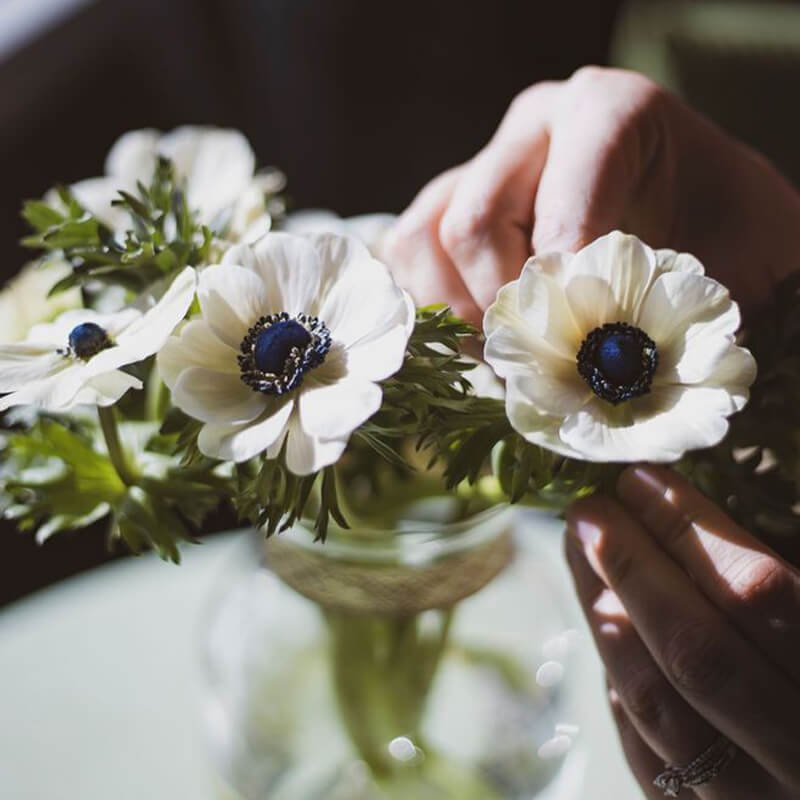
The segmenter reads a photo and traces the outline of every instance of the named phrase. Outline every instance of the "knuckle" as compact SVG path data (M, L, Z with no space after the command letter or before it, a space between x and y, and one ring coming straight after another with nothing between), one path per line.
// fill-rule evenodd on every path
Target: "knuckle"
M518 114L527 115L527 113L538 106L541 101L551 95L554 90L560 85L558 81L542 81L528 87L516 95L512 100L509 106L506 117Z
M707 622L695 622L679 628L667 642L664 653L665 668L671 681L679 690L694 696L712 697L727 685L735 669L735 663L724 641L723 633L718 626Z
M441 221L439 228L439 237L443 247L451 255L473 247L481 242L488 236L492 226L493 216L487 202L474 203L468 210L447 211Z
M697 527L700 522L697 514L694 510L675 507L669 510L660 509L661 516L653 525L659 532L659 538L668 550L677 549L683 540L695 535Z
M610 588L618 589L632 572L634 560L626 548L610 545L604 535L597 547L597 556Z
M611 133L632 147L651 141L658 131L671 103L671 94L653 80L635 72L624 70L589 66L577 70L569 80L571 102L567 106L572 110L590 108L595 114L602 113L604 124L609 126Z
M573 87L588 88L592 88L596 87L598 83L606 82L614 77L615 71L611 69L595 65L586 65L577 69L572 75L569 82Z
M591 65L587 65L576 70L569 80L571 87L578 92L584 90L595 92L601 87L618 87L625 90L626 97L646 98L650 97L654 98L666 96L667 92L657 83L651 79L635 71Z
M642 669L632 673L618 685L617 690L621 701L628 714L641 724L652 730L657 729L661 724L665 710L663 700L665 696L665 682L662 676L652 669Z
M382 254L390 263L403 262L407 259L409 255L418 244L419 236L419 231L406 224L403 228L396 227L388 232L384 238L382 244Z
M788 618L797 607L799 593L797 575L776 557L765 554L750 555L738 560L727 572L725 576L735 603L747 610L770 619Z
M382 247L386 255L404 258L411 254L422 244L429 241L435 236L436 232L434 223L430 216L423 213L416 209L411 208L404 213L387 233L383 240Z

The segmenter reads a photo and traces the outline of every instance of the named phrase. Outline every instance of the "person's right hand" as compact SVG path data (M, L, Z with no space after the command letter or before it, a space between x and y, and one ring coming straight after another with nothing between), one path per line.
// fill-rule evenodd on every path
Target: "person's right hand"
M747 314L763 304L777 281L800 266L800 195L761 155L732 138L651 81L635 73L588 66L565 82L539 83L515 98L494 137L472 160L441 175L423 189L387 237L383 255L418 303L449 302L455 311L476 323L502 284L517 278L526 259L533 253L576 250L615 228L637 235L651 245L691 252L704 262L710 274L728 286Z

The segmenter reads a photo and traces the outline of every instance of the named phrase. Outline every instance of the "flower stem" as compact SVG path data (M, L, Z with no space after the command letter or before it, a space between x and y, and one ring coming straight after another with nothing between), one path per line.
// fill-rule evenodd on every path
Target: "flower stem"
M136 485L138 477L130 465L121 444L115 414L113 407L98 407L98 414L101 427L111 461L121 481L127 486Z
M152 369L146 385L145 402L147 419L154 422L158 422L162 421L167 403L167 395L166 386L161 379L158 370L157 366L153 365Z

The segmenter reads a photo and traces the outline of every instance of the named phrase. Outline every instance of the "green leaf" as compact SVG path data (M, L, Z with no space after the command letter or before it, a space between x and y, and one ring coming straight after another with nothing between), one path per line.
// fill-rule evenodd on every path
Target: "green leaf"
M63 214L58 211L43 201L31 201L24 202L22 215L26 222L36 231L42 233L55 226L59 225L64 219Z
M0 487L26 509L21 518L24 527L33 528L45 526L45 532L83 527L96 519L100 508L105 514L124 495L126 488L106 456L96 451L88 440L58 423L43 418L30 431L12 434L2 455L2 473Z

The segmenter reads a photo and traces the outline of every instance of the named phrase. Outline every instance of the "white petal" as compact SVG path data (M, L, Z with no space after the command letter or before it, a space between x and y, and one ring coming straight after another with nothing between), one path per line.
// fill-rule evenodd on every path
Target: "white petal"
M559 428L561 424L561 418L540 413L533 408L524 396L519 395L513 388L507 387L506 392L506 413L513 428L529 442L568 457L581 458L581 454L566 445L559 436Z
M277 439L266 449L265 454L266 458L271 459L278 458L283 448L290 427L286 425Z
M254 244L271 231L273 222L272 218L269 214L265 213L251 220L245 224L239 221L238 222L236 216L232 224L231 235L248 244Z
M292 234L301 235L324 233L336 233L345 236L348 232L346 222L339 216L333 212L325 209L303 209L287 215L283 226L284 230Z
M349 217L344 220L347 234L356 238L365 244L372 254L378 257L386 234L398 219L396 215L385 213L371 213Z
M263 315L281 310L273 306L262 282L257 275L244 267L231 264L224 264L206 268L200 273L198 295L204 320L211 328L216 336L229 346L238 350L244 337L252 325Z
M135 185L124 181L105 177L97 177L83 180L71 185L70 190L81 206L94 217L116 233L121 233L132 227L131 218L127 211L117 206L112 206L112 201L119 199L121 190L130 191L135 190Z
M253 267L264 283L270 306L268 313L284 311L291 315L305 313L314 315L318 313L318 297L320 293L321 263L314 247L306 238L283 233L271 233L252 245L255 258Z
M114 404L130 389L140 390L143 386L142 381L127 373L119 370L100 375L89 380L77 394L71 403L71 407L77 405L84 405L109 406Z
M198 446L202 453L209 457L232 461L239 463L248 460L265 451L269 450L276 441L281 441L294 405L291 399L282 404L272 413L248 425L238 426L206 424L201 430L198 440Z
M36 381L31 381L17 391L0 399L0 411L14 406L29 405L45 410L56 411L62 411L71 408L74 403L74 399L87 380L86 372L83 364L76 363L57 373Z
M168 290L157 304L143 315L137 312L133 314L128 310L109 316L111 329L126 317L132 321L116 337L109 331L116 344L92 357L87 363L87 369L91 375L97 375L139 362L155 354L164 344L186 314L194 297L196 274L193 268L188 267L177 276Z
M310 237L319 252L322 269L321 294L323 298L318 314L331 330L336 341L348 346L383 329L407 303L405 296L384 264L371 256L365 245L351 237L343 237L330 234L321 234Z
M133 309L127 309L114 313L102 313L89 309L81 309L67 310L51 322L38 324L32 327L27 336L27 343L35 343L50 346L54 348L65 348L68 344L69 335L76 326L85 323L93 323L98 325L106 331L113 340L119 332L141 316L141 313Z
M414 327L415 317L415 308L410 296L403 291L402 301L398 306L395 316L387 319L383 327L371 332L348 347L346 351L346 366L347 372L370 381L380 381L389 377L399 370L403 363L409 339Z
M724 437L728 429L727 416L735 411L735 402L725 389L706 387L663 386L654 388L650 394L616 408L598 399L564 420L560 430L562 440L581 454L585 460L603 462L630 462L637 461L670 462L679 459L685 451L713 446Z
M733 303L715 320L688 325L680 339L674 339L668 347L661 349L661 364L656 375L656 383L697 383L705 381L717 370L719 364L727 355L734 342L734 336L723 332L739 326L739 314L738 307Z
M72 274L72 267L64 260L49 256L47 261L37 261L27 264L0 291L0 343L10 343L25 340L34 325L54 319L60 314L69 309L82 306L82 296L79 288L68 289L49 297L50 290L61 280Z
M129 187L135 187L137 180L148 185L155 171L158 142L160 138L160 132L152 129L142 129L127 132L120 137L112 147L107 156L105 164L105 173L117 180L112 182L124 184L122 188Z
M481 361L476 361L474 369L471 370L465 375L472 386L474 394L478 397L504 400L506 395L505 386L497 377L492 369L485 363ZM474 360L470 357L463 357L463 360L470 362Z
M616 231L598 239L578 252L569 263L569 276L566 286L567 298L578 326L584 334L605 323L621 321L635 323L642 300L645 296L655 272L655 253L635 237Z
M739 323L738 313L730 316L726 313L734 306L725 287L713 279L691 273L674 272L661 275L653 283L642 305L637 324L663 349L684 336L691 326L700 325L713 329L714 333L731 336L735 333Z
M14 391L23 387L28 383L42 379L58 372L70 366L70 361L57 353L51 347L25 343L0 345L0 393Z
M264 395L253 390L242 382L237 375L225 374L200 367L190 367L181 372L173 388L173 402L188 415L204 422L231 425L237 425L250 422L265 411L267 400Z
M365 214L344 219L326 209L304 209L288 215L284 223L284 229L288 232L301 235L327 233L332 233L354 237L364 244L374 256L378 255L384 236L397 219L396 215L381 213Z
M322 440L307 433L303 428L297 412L290 419L286 445L286 464L290 471L299 476L308 475L338 461L347 446L347 438L342 439Z
M552 254L529 260L523 269L519 280L517 301L519 314L527 321L533 333L545 340L567 358L574 358L578 351L587 331L581 331L574 319L563 287L559 282L559 277L565 275L571 259L567 254Z
M255 251L252 244L242 242L240 243L231 245L225 252L221 262L222 265L235 265L243 267L254 272L258 272L257 260Z
M298 399L298 410L302 427L311 436L322 439L338 439L347 437L381 407L382 395L381 387L367 381L352 378L342 380L333 384L304 387Z
M181 371L192 366L203 367L219 372L237 375L241 372L237 361L238 351L221 341L203 320L191 320L182 327L178 335L170 337L158 354L158 367L162 380L171 390Z
M201 127L183 126L162 137L158 145L159 153L173 161L178 175L186 179L188 200L191 208L197 210L201 219L207 224L213 225L228 212L232 211L234 205L250 184L255 170L255 156L246 138L239 131Z
M227 238L248 243L253 243L267 233L272 228L272 220L270 214L266 210L264 191L255 181L251 181L244 190L238 196L232 210L230 227Z
M519 281L514 281L501 288L494 303L488 308L484 316L484 330L486 337L484 358L501 378L505 378L517 370L534 367L544 373L564 371L575 367L574 354L568 357L544 338L537 335L519 309Z
M565 416L576 412L585 406L594 396L591 390L581 378L576 369L573 375L565 374L560 376L529 371L516 373L509 377L507 383L507 391L513 391L515 398L524 398L538 413L553 416Z
M197 283L197 272L191 267L186 267L174 280L162 298L149 310L133 322L117 336L117 342L141 353L142 358L151 355L158 350L185 316L193 300Z
M732 400L737 411L742 409L746 404L749 397L749 389L757 377L757 367L756 360L748 350L732 344L727 352L720 358L713 372L703 382L704 386L725 388L731 395Z
M673 250L667 249L659 249L655 251L657 267L658 272L680 272L701 275L705 275L705 270L703 265L697 258L690 254L686 253L679 253Z

